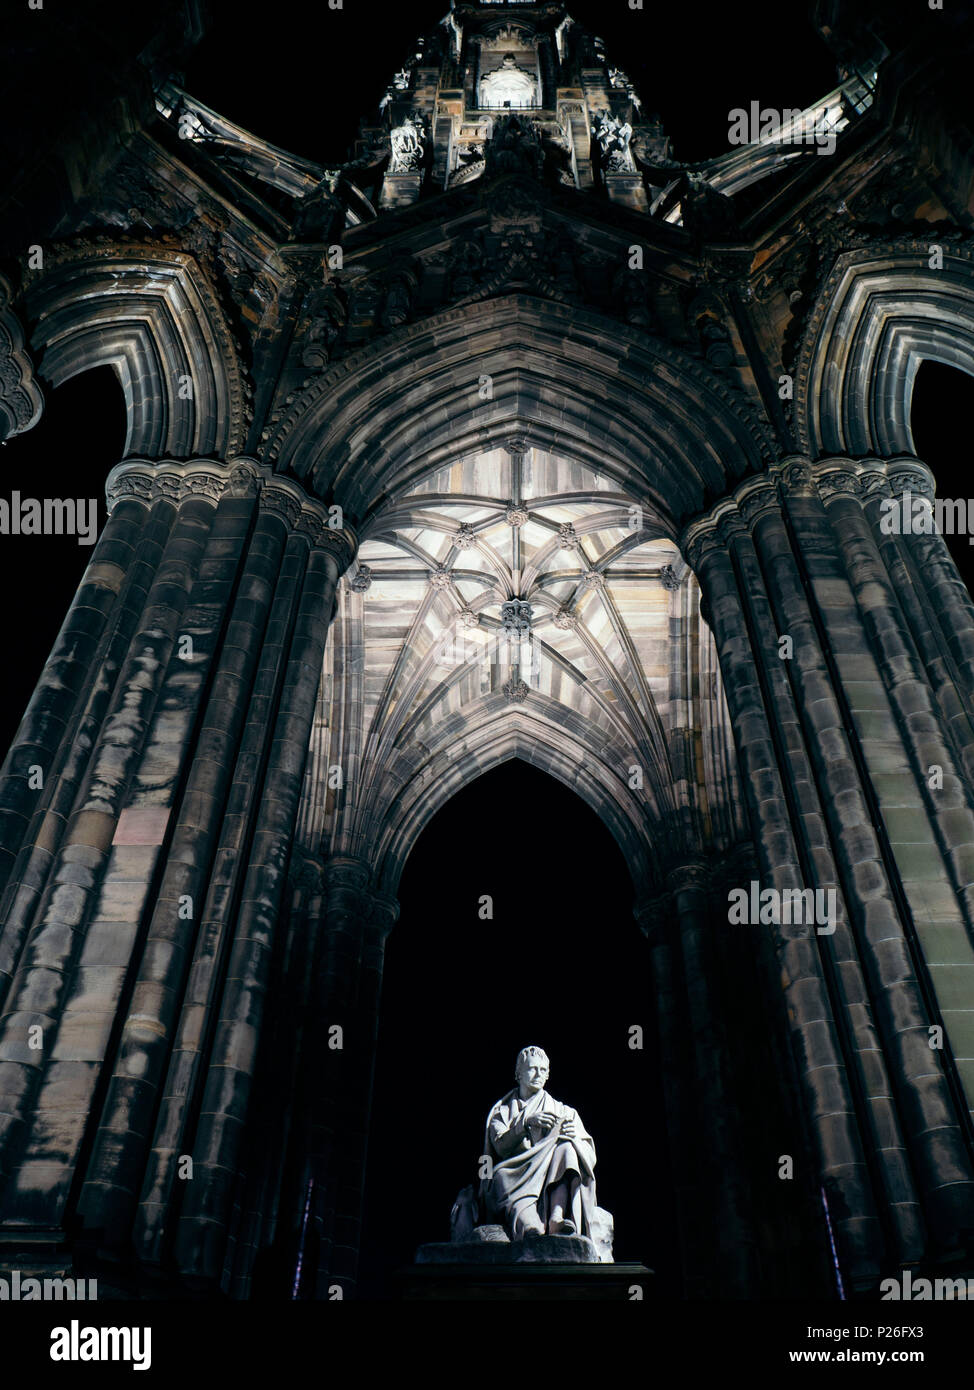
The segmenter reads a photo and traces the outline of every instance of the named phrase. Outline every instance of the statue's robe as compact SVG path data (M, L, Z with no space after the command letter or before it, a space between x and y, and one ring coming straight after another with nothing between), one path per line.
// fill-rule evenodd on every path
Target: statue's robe
M574 1222L578 1234L592 1237L596 1204L594 1169L596 1160L594 1144L575 1110L553 1099L544 1089L522 1102L516 1087L493 1106L487 1118L484 1152L492 1159L493 1175L482 1180L480 1195L489 1220L503 1224L515 1240L525 1234L524 1211L534 1209L547 1231L552 1189L565 1180L571 1196L563 1215ZM529 1120L544 1113L554 1116L557 1122L547 1135L533 1142L525 1126ZM566 1119L574 1120L575 1139L562 1137L560 1128Z

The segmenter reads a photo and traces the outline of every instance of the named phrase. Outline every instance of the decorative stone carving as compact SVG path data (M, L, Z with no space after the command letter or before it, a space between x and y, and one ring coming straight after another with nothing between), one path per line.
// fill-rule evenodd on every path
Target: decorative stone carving
M586 589L595 590L604 590L606 581L604 575L598 570L593 569L586 572L582 579L582 584Z
M329 283L312 291L307 295L303 308L308 323L301 355L302 365L314 371L320 371L325 369L341 336L346 317L345 305L335 286Z
M599 145L602 152L603 167L606 173L636 173L635 165L630 147L633 131L632 126L626 121L621 121L602 108L597 114L592 129L592 133Z
M681 582L674 571L673 566L668 564L663 567L660 573L660 578L663 588L672 592L681 589Z
M262 509L280 515L292 528L296 522L301 512L301 501L290 492L284 488L275 480L268 484L262 491L260 500Z
M255 467L237 463L231 470L228 486L228 490L231 496L237 499L254 496L260 485L260 476L258 471Z
M519 66L513 53L506 53L503 58L500 66L488 72L480 81L480 106L485 109L534 107L539 104L536 78L526 69Z
M803 493L810 493L814 491L813 477L810 467L802 462L795 462L789 464L782 473L781 478L783 484L788 490Z
M461 627L468 629L472 629L479 626L479 615L466 606L460 608L458 615L458 620Z
M567 606L563 606L555 614L553 620L553 624L557 629L564 630L573 630L577 624L577 618L573 610Z
M529 603L516 599L503 603L501 607L501 617L502 631L509 641L523 641L529 636L531 629L532 607Z
M504 694L510 703L522 703L526 700L529 690L527 684L520 678L511 678L506 682L502 688Z
M390 141L392 153L389 172L394 174L418 172L423 167L425 132L421 120L414 120L412 116L407 114L402 123L390 131Z
M934 478L928 467L919 460L896 459L887 464L887 474L893 497L907 491L924 497L932 501L935 495L936 487Z
M828 471L820 474L817 478L818 490L821 497L826 502L839 495L851 495L858 494L860 487L854 472L832 468Z
M34 379L32 363L24 347L24 338L19 322L9 306L11 298L11 284L5 277L0 276L0 438L17 434L31 427L41 415L43 400L39 386Z
M111 471L106 482L106 499L109 512L121 499L133 499L150 503L160 500L166 500L177 504L189 496L202 496L217 503L234 475L220 464L205 462L155 464L140 460L121 464Z
M418 284L418 276L411 267L401 267L387 276L385 295L379 320L384 328L390 329L407 322L411 315L413 298Z
M558 543L560 549L567 550L575 550L581 545L574 526L572 523L564 523L559 526L558 537Z
M429 581L432 588L439 590L443 590L449 588L452 583L452 572L446 567L439 566L430 572Z
M371 588L373 576L371 568L367 565L360 563L355 574L349 582L349 586L352 592L364 594Z
M453 544L460 550L464 550L472 548L476 543L476 534L471 526L467 523L462 523L453 539Z
M653 316L650 304L648 279L646 275L623 266L617 270L612 279L612 295L615 306L626 322L637 326L648 327L652 324Z
M526 524L529 519L529 514L527 509L519 504L513 502L508 505L505 514L505 519L508 525L516 529Z
M485 148L486 175L492 177L501 174L520 173L536 178L540 176L543 165L543 154L540 129L534 121L516 114L510 114L495 120L492 136Z
M688 173L686 191L683 198L684 224L698 241L727 239L738 231L737 215L732 198L712 187L704 175Z

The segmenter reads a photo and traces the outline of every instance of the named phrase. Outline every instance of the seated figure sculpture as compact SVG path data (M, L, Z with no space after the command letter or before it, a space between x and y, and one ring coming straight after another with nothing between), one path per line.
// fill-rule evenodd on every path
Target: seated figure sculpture
M583 1243L600 1262L611 1263L612 1217L596 1204L594 1144L576 1111L547 1094L549 1060L542 1048L525 1047L518 1056L515 1071L516 1086L492 1107L487 1118L483 1157L489 1160L489 1175L482 1178L479 1193L470 1187L461 1192L453 1211L453 1239L499 1238L519 1242L545 1236L577 1236L589 1238ZM479 1226L481 1219L493 1224Z

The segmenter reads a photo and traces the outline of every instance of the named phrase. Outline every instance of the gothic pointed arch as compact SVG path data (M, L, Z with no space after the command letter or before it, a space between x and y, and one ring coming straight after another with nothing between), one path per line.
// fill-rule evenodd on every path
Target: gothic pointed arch
M805 331L796 372L795 418L802 450L814 457L837 452L859 457L873 453L883 457L914 451L909 419L913 386L920 363L928 359L974 374L974 247L969 238L945 237L932 230L927 236L866 245L839 255L823 284Z
M217 294L199 262L187 252L162 243L134 243L87 239L53 248L46 256L44 269L26 273L23 295L24 313L30 324L30 343L43 378L55 387L90 367L107 364L116 370L125 396L128 418L125 456L186 458L231 455L241 450L247 426L247 383L238 345Z
M649 496L670 530L726 490L732 480L761 469L773 452L769 431L749 406L704 366L668 344L585 310L515 293L441 313L391 333L341 363L301 393L270 431L263 454L274 466L308 480L320 495L337 498L355 516L364 517L376 499L422 470L517 431L572 452Z

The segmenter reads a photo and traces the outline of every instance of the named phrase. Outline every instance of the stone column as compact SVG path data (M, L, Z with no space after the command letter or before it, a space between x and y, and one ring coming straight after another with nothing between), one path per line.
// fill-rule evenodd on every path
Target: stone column
M194 1145L194 1179L184 1197L175 1245L176 1260L197 1278L211 1280L222 1273L228 1224L263 1015L272 948L279 917L325 645L339 577L351 559L350 543L310 516L297 534L305 549L304 572L295 565L294 584L295 612L285 639L287 656L262 759L262 768L240 904L235 915L219 1012L212 1038Z
M737 560L741 608L749 614L754 659L763 678L762 702L780 743L779 764L792 770L781 791L808 885L836 891L837 931L818 938L822 984L837 1022L836 1043L852 1068L849 1097L885 1233L886 1258L901 1263L955 1251L972 1223L972 1159L963 1100L950 1053L929 1048L929 1028L940 1019L933 1008L939 929L954 923L949 951L970 950L955 898L952 908L946 862L968 830L963 806L949 816L923 796L920 768L935 760L956 781L951 750L858 497L851 496L834 459L815 466L832 477L820 496L807 463L787 460L772 477L747 482L715 510ZM725 680L730 707L740 704L736 677ZM921 921L925 900L936 916L925 936ZM723 665L726 645L711 604ZM769 831L757 825L759 850Z
M308 1271L303 1291L325 1299L336 1284L347 1297L356 1287L361 1229L361 1217L385 941L398 915L398 903L371 886L369 865L359 860L336 858L325 865L325 917L316 996L319 1025L310 1044L308 1062L313 1083L309 1113L308 1178L314 1183L314 1218L318 1249L316 1269Z
M117 977L110 983L101 961L92 976L79 972L80 952L115 842L152 844L151 816L126 827L121 820L130 783L138 765L189 596L204 550L213 510L212 500L186 494L160 510L169 512L173 523L134 635L127 650L59 846L48 873L11 986L0 1030L0 1091L7 1100L0 1120L0 1173L7 1174L20 1162L15 1181L5 1192L5 1207L28 1224L49 1219L52 1196L63 1197L70 1182L90 1092L78 1089L75 1062L88 1059L90 1045L104 1046L114 1017L104 990L121 986ZM83 1039L61 1032L64 1012L72 993L89 993ZM59 1118L45 1116L34 1101L41 1081L56 1076ZM30 1029L39 1027L41 1047L30 1047Z
M942 623L943 599L935 584L929 584L920 566L920 556L926 549L925 537L915 540L890 527L888 518L892 504L899 508L906 490L933 498L933 481L927 470L918 464L915 470L898 461L889 467L879 460L845 464L858 483L863 508L888 576L890 590L901 609L904 622L915 645L920 667L937 700L945 733L951 738L965 770L967 783L974 786L974 712L966 684ZM952 639L964 641L964 634L974 635L974 608L969 616L951 612L949 621ZM969 647L974 655L974 640ZM963 601L969 601L964 589Z
M719 1258L718 1289L711 1285L710 1296L744 1296L760 1284L754 1228L754 1220L733 1100L734 1088L728 1075L729 1055L715 988L717 969L709 893L709 877L703 864L687 863L671 869L666 880L675 910L674 947L682 957L687 1009L694 1055L693 1087L705 1125L700 1138L706 1138L711 1197L716 1219Z
M671 895L665 893L658 898L638 904L633 912L651 952L655 1015L657 1023L666 1119L665 1126L673 1184L682 1266L684 1298L692 1299L706 1296L708 1235L700 1168L702 1148L695 1135L694 1090L690 1051L685 1042L685 1017L677 954L672 944L674 911Z
M685 532L682 547L697 576L718 650L725 692L733 724L744 794L764 886L781 891L800 891L807 885L805 858L793 819L795 798L802 796L801 768L790 769L786 750L796 747L794 712L789 710L780 672L768 664L775 648L770 632L767 599L754 571L755 560L746 527L733 501L727 500ZM781 973L794 1051L817 1151L819 1182L831 1188L835 1197L836 1227L846 1271L866 1285L878 1276L885 1249L875 1204L866 1153L857 1120L853 1088L818 940L806 926L773 922L768 925ZM792 785L789 797L784 778Z
M41 806L49 803L51 785L56 778L55 755L66 748L64 736L105 660L112 620L116 618L120 594L132 566L133 551L147 520L146 507L133 499L116 506L99 536L84 575L13 742L0 769L0 886L6 883L21 843L32 838L26 831ZM29 787L29 771L36 766L43 777L42 790Z
M119 500L111 512L72 607L5 764L3 833L5 845L17 856L7 861L8 875L0 907L0 1005L6 995L42 891L76 799L129 646L172 525L173 511L169 501L145 502L130 496ZM42 790L30 792L26 774L32 762L39 762L45 779ZM91 667L83 673L74 656L94 641Z
M25 844L8 889L2 948L13 974L7 1012L0 1022L0 1086L11 1100L0 1120L0 1158L12 1177L2 1192L2 1218L8 1229L73 1227L107 1251L125 1252L134 1232L139 1255L153 1263L168 1257L174 1226L173 1182L185 1209L180 1256L185 1275L212 1283L220 1276L228 1230L227 1208L260 1028L262 1003L336 580L353 555L354 537L326 525L326 510L297 485L248 459L231 465L126 463L108 480L113 521L80 592L115 583L118 594L100 643L106 659L69 718L56 753L50 803L66 821L55 846ZM182 1155L194 1161L193 1183L179 1169ZM31 1047L27 1030L37 1023L43 1045Z
M913 531L903 537L905 551L909 555L936 614L969 706L974 700L974 603L959 573L942 535L935 528L928 531ZM934 498L935 484L930 469L917 458L897 456L886 463L891 496L902 499L907 492L915 500L924 499L931 504ZM967 517L967 526L974 529L974 518Z

